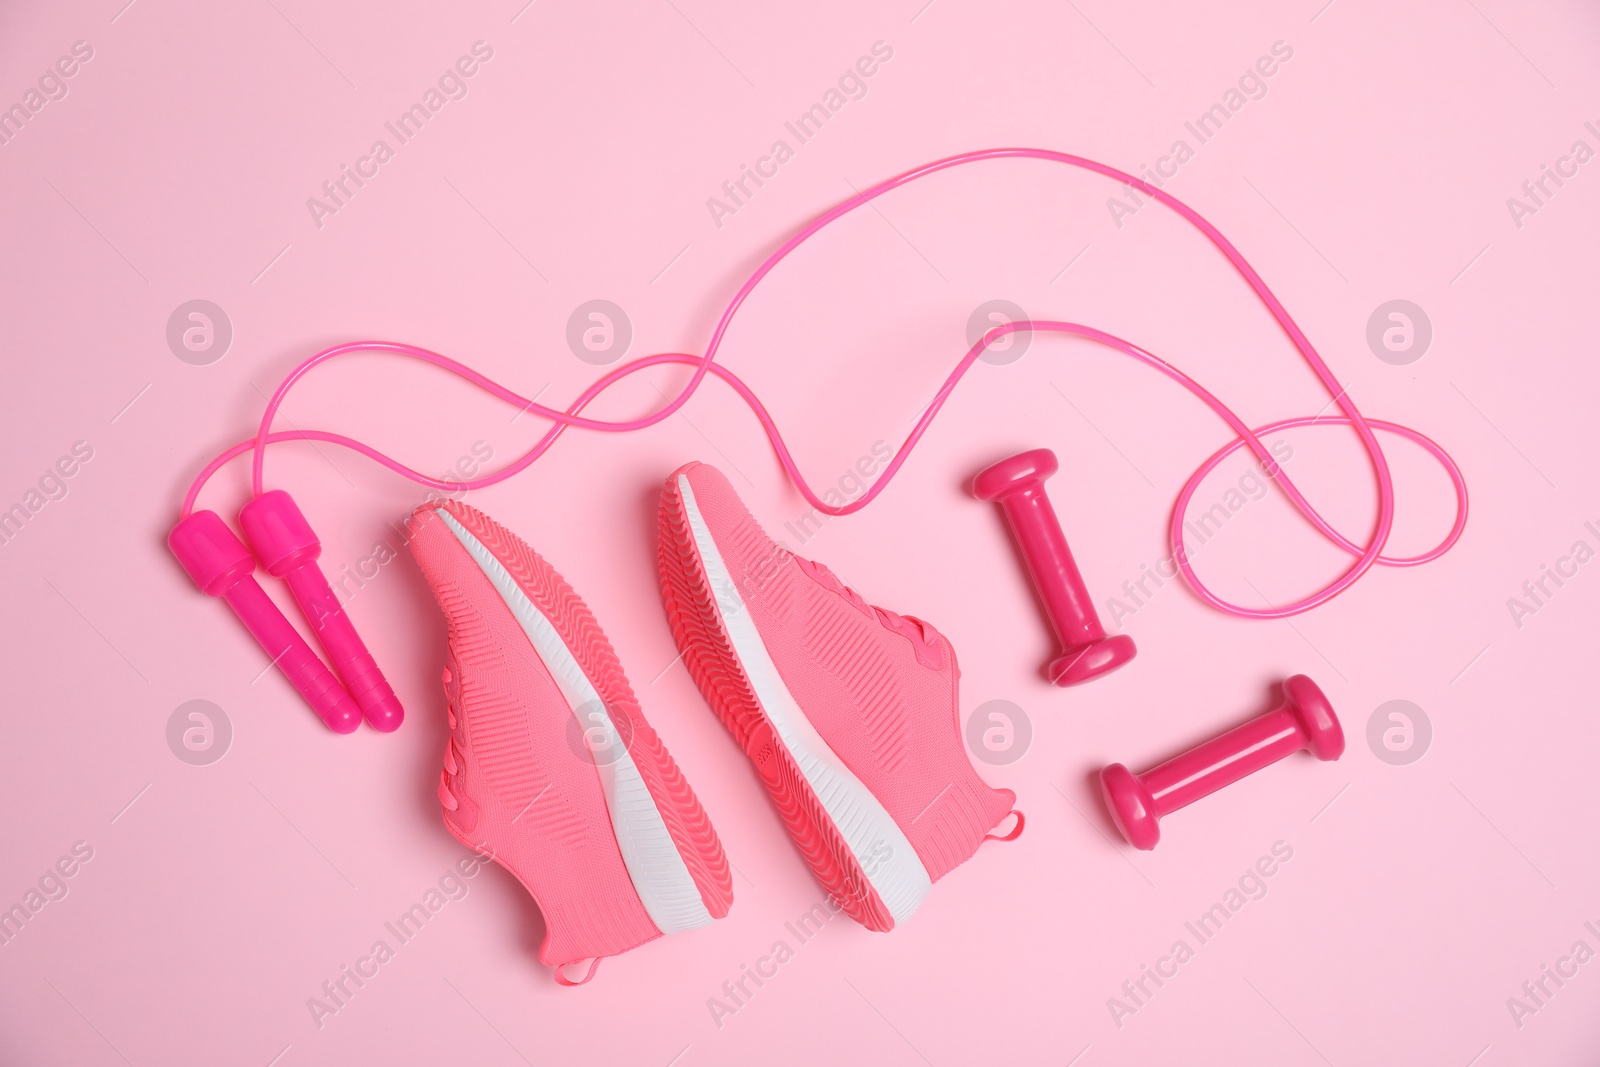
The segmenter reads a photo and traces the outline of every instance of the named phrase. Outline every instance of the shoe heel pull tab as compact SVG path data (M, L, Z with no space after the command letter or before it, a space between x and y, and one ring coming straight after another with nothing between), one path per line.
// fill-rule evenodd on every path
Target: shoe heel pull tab
M1014 815L1016 819L1013 829L1006 834L1002 835L991 832L985 835L984 840L989 841L1010 842L1016 840L1023 832L1025 825L1025 814L1019 809L1013 809L1008 813L1008 817Z
M553 972L553 977L558 984L564 987L576 987L587 983L595 976L601 959L597 957L590 960L588 969L581 978L575 981L566 977L564 969L572 964L564 964L555 968Z

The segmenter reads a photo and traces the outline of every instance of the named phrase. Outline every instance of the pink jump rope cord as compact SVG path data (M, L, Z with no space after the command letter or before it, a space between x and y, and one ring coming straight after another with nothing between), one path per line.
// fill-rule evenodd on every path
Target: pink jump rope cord
M228 461L252 449L252 492L261 494L266 444L289 440L318 440L347 447L420 484L447 491L475 490L496 484L527 468L548 450L568 426L607 432L627 432L655 425L682 408L709 372L722 379L747 403L763 427L786 474L809 504L825 514L840 516L860 511L886 488L964 374L992 343L1012 332L1041 331L1078 335L1111 347L1169 376L1207 404L1237 435L1190 475L1174 505L1169 532L1175 563L1197 595L1221 611L1245 618L1276 619L1303 613L1344 591L1374 565L1413 566L1440 557L1460 538L1468 515L1467 489L1458 466L1437 443L1407 427L1362 416L1310 342L1257 273L1225 237L1193 209L1141 179L1090 159L1043 149L1002 148L955 155L900 174L852 196L804 226L775 251L744 282L725 309L703 355L659 354L631 361L596 380L564 412L529 400L448 357L406 344L375 341L354 342L330 348L303 361L282 382L268 402L256 437L233 446L210 462L193 483L183 503L182 516L188 517L205 482ZM734 315L759 282L799 245L833 220L908 182L958 165L999 158L1031 158L1077 166L1123 182L1176 211L1203 232L1228 259L1265 304L1345 415L1286 419L1252 430L1219 400L1177 368L1136 345L1087 325L1048 320L1018 321L991 329L960 360L879 477L860 498L841 506L826 505L806 483L773 420L751 389L730 371L712 362ZM501 399L554 423L531 449L510 464L479 479L454 483L429 477L352 438L319 430L273 432L270 425L291 387L319 363L355 351L392 352L443 367ZM1358 559L1346 572L1310 595L1288 604L1261 609L1233 605L1212 593L1192 570L1183 542L1183 528L1190 500L1205 476L1239 448L1247 446L1304 517L1328 539ZM1362 547L1339 533L1314 509L1274 461L1260 435L1314 424L1353 426L1373 464L1379 487L1379 511L1371 541ZM1437 459L1453 482L1457 503L1456 519L1446 537L1433 549L1412 557L1381 556L1392 527L1394 512L1393 480L1373 429L1382 429L1415 442ZM613 421L584 418L578 414L606 388L633 373L664 363L688 364L696 368L682 391L662 408L639 419Z

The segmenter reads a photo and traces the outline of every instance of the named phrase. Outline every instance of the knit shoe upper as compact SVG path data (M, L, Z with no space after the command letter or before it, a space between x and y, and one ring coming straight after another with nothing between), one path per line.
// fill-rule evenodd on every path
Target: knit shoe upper
M449 646L444 681L450 730L439 788L446 826L460 841L492 857L519 879L540 906L548 929L539 956L566 983L562 968L576 961L618 954L661 935L703 926L725 915L732 900L730 871L715 832L681 773L645 718L607 639L581 599L547 563L514 535L471 507L449 500L417 509L410 521L412 551L448 620Z
M658 560L667 615L691 674L734 738L747 751L809 865L846 911L869 928L886 931L915 911L935 881L970 857L992 829L1013 812L1014 792L991 788L977 776L964 749L958 719L958 667L950 642L926 622L872 606L823 566L794 555L765 535L719 470L694 462L671 474L664 487L659 514Z

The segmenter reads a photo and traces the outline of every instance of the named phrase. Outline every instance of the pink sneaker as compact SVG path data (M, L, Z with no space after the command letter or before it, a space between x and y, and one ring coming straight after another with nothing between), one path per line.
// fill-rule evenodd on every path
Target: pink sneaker
M449 650L443 676L450 730L439 787L446 827L461 843L491 856L519 880L540 906L548 929L539 956L562 984L579 984L593 975L594 965L575 983L562 972L569 963L618 954L660 936L703 926L726 914L732 899L730 868L706 814L663 745L645 720L613 650L586 605L553 569L517 537L471 507L449 501L417 508L410 519L411 548L448 621Z
M887 931L916 911L935 881L971 856L993 828L1013 812L1014 792L990 788L976 775L963 748L958 720L958 670L951 644L927 623L871 606L824 567L793 555L765 535L719 470L693 462L667 478L659 514L659 567L668 619L691 674L738 744L748 753L808 864L845 911L871 930Z

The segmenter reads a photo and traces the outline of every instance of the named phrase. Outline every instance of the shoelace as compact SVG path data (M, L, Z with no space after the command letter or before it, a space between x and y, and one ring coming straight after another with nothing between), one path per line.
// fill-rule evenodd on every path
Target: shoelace
M860 594L840 580L826 565L794 555L795 561L803 571L830 590L841 596L864 614L876 618L880 625L906 638L911 642L919 660L934 670L943 665L940 634L932 625L919 618L904 616L888 609L869 604Z
M459 779L464 766L464 756L456 742L458 719L454 701L449 698L447 689L446 710L450 733L446 740L438 796L442 805L449 811L458 811L459 801L455 784ZM448 666L443 670L442 681L447 688L452 676Z

